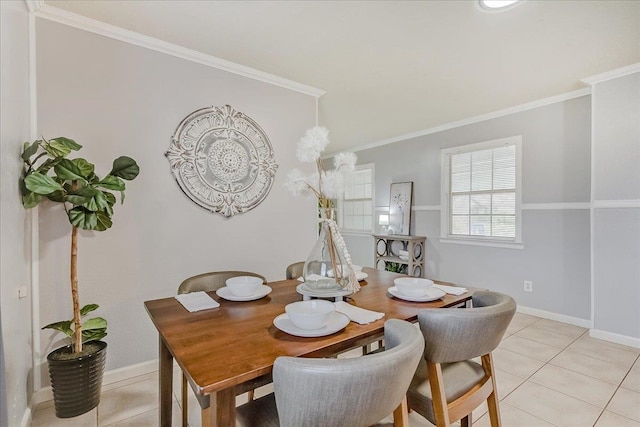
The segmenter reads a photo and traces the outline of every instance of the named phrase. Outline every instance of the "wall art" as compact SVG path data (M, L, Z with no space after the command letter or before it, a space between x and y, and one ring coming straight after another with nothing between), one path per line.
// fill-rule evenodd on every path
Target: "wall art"
M181 189L194 203L210 211L228 217L249 211L259 205L267 196L273 184L277 167L274 157L274 151L266 134L258 124L246 115L227 105L223 107L209 107L195 111L186 117L177 127L169 148L165 154L170 164L172 173Z
M405 182L401 183L392 183L390 189L389 225L388 230L389 234L408 235L410 234L412 200L412 182Z

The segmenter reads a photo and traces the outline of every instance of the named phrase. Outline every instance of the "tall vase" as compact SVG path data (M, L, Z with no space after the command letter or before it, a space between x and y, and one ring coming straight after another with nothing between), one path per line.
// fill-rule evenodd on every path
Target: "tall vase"
M332 209L321 209L321 223L318 238L305 262L303 269L303 276L305 285L310 289L316 291L335 291L344 289L348 286L349 282L350 269L348 265L343 252L336 244L336 237L331 233L330 221L334 221L335 211Z

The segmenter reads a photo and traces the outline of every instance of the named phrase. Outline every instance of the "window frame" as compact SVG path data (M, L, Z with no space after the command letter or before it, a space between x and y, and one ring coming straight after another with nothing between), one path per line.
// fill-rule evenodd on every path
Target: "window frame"
M371 235L374 231L376 225L375 216L375 163L368 163L355 166L355 172L366 169L371 171L371 181L372 186L370 199L371 203L371 228L367 230L345 228L344 208L345 196L345 191L343 191L341 197L338 201L337 205L339 222L338 223L341 233L349 235L351 234L356 235Z
M441 223L440 242L519 249L523 249L522 232L522 134L488 141L441 149ZM515 161L515 178L516 182L515 189L515 238L484 236L462 235L450 235L451 213L451 155L460 154L502 147L506 145L515 145L516 150Z

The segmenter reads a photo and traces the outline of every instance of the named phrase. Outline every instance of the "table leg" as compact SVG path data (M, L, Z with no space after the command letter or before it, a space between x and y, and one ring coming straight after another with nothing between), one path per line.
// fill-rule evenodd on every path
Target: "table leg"
M161 336L159 339L159 409L160 427L171 427L172 421L172 391L173 369L173 357L169 351Z
M201 423L202 427L235 427L236 423L235 404L235 389L233 387L219 391L208 396L204 399L200 400L201 408Z

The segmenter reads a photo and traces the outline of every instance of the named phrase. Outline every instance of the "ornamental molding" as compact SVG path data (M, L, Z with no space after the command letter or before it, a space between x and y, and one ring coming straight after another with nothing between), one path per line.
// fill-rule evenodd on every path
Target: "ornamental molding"
M182 191L195 203L203 208L227 217L246 212L258 206L267 196L272 186L278 166L275 161L273 149L267 136L260 126L248 116L227 105L223 107L209 107L195 111L186 117L177 127L169 148L165 154L170 164L171 170Z

